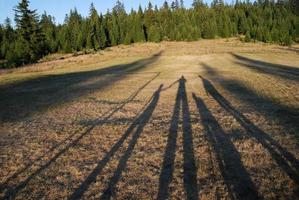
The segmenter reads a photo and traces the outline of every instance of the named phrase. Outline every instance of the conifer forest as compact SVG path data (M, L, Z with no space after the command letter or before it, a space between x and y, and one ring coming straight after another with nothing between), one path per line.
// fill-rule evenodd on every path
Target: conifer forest
M0 0L0 19L4 20L0 27L0 200L47 199L155 200L248 200L299 199L299 0L260 0L252 1L236 0L232 2L221 0L117 0L113 2L100 0Z
M140 5L139 10L132 10L127 14L124 4L117 0L115 6L110 10L105 13L98 13L93 4L90 5L89 17L82 17L74 7L66 16L63 24L56 24L54 17L44 13L39 17L36 10L30 8L30 2L27 0L23 0L15 7L15 19L16 27L12 27L11 23L11 19L6 19L5 23L0 26L0 41L1 47L0 58L6 61L4 67L8 68L36 62L42 57L50 53L59 52L70 52L81 51L87 49L92 49L97 50L121 44L130 44L140 42L183 41L195 41L200 39L227 38L239 35L244 35L245 42L260 41L267 43L277 43L283 45L289 45L294 42L298 42L299 30L298 1L294 0L274 0L242 1L237 0L234 4L226 4L221 0L214 0L209 6L201 0L194 0L191 8L185 9L183 0L165 1L162 7L158 7L149 3L144 10Z

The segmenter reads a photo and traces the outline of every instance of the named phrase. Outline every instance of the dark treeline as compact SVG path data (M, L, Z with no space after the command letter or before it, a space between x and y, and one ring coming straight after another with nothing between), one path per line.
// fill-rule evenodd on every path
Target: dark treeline
M191 8L185 8L183 0L177 0L170 2L165 1L162 7L153 6L150 2L144 10L140 6L137 11L133 10L127 13L123 4L118 0L112 10L103 15L97 12L97 11L92 3L90 7L90 12L88 17L83 17L78 13L76 9L72 10L66 15L64 23L57 25L53 17L45 13L40 16L37 15L36 10L29 9L29 0L21 0L15 9L15 17L16 27L12 27L10 19L7 19L3 25L0 25L0 60L4 60L1 67L15 67L25 64L37 62L42 57L50 53L61 52L73 52L88 49L98 50L121 44L129 44L137 42L159 42L163 40L178 41L193 41L202 38L225 38L240 35L244 35L244 41L259 41L272 43L278 43L284 45L289 45L293 42L298 42L299 29L298 0L281 0L277 1L265 0L259 0L255 2L241 2L237 0L235 4L231 5L224 4L223 0L213 0L210 7L201 0L194 0Z

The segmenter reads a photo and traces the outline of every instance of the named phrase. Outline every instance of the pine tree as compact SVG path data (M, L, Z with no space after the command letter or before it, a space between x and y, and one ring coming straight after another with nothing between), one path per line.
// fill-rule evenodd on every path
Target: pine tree
M99 20L100 25L99 26L99 33L100 45L100 49L103 49L107 47L108 45L108 39L106 35L106 28L104 19L102 14L101 13Z
M36 12L36 10L29 10L29 0L22 0L18 5L15 10L15 18L19 40L15 41L17 42L16 47L16 51L18 51L20 57L22 57L22 63L26 64L27 63L34 62L46 54L44 44L45 37L41 30L39 26L38 19ZM21 48L25 46L27 48Z
M67 26L63 26L59 32L59 47L60 51L68 53L71 53L73 51L72 46L73 41L72 40L72 33L71 29ZM66 16L65 21L66 22L68 22L68 16Z
M125 11L124 4L123 4L118 0L112 10L112 14L107 13L107 15L109 18L108 23L109 21L109 36L111 43L112 46L121 44L123 43L127 33L127 29L126 18L127 16Z
M16 35L15 37L15 33L11 25L11 22L9 18L6 18L5 23L3 27L2 34L2 42L0 43L1 51L1 57L4 58L5 58L7 53L9 50L13 50L13 48L11 47L14 42Z
M24 40L26 40L29 44L31 41L31 36L36 30L35 31L37 24L37 17L36 10L30 10L29 7L29 1L27 0L21 0L21 1L16 8L15 10L14 8L15 14L15 19L18 30L19 34L20 33Z
M144 14L142 9L140 5L138 11L136 14L134 22L135 22L134 25L135 38L135 42L145 42L146 40L144 29L144 23L143 18L144 20Z
M62 38L63 44L63 51L68 52L77 51L82 50L82 36L81 32L83 31L81 27L84 25L82 17L78 12L76 8L73 9L75 10L70 10L70 11L69 15L66 16L65 21L65 25L63 33L63 40Z
M45 11L44 13L41 17L40 24L42 32L45 34L46 44L47 50L46 48L47 53L52 53L57 51L58 50L57 43L57 35L55 23L54 24L55 19L51 15L47 15L47 14Z
M113 14L114 22L113 26L114 36L116 40L116 45L121 44L124 42L125 34L126 36L127 28L126 19L127 17L124 4L117 0L117 1L114 7L113 8Z
M87 48L91 48L95 50L97 50L101 48L100 29L100 19L98 14L93 4L93 2L90 7L90 15L88 21L88 26L87 43Z
M146 10L145 9L144 20L144 32L146 40L146 41L150 41L149 35L150 29L152 30L155 28L151 28L151 26L155 26L155 14L153 10L153 7L150 1Z
M161 9L157 15L155 19L155 23L151 25L157 26L156 29L157 31L158 24L161 24L161 28L162 34L163 39L168 40L168 39L175 40L175 35L174 18L172 17L172 13L167 1L165 1L162 8ZM172 9L176 9L176 6L175 8Z
M44 13L39 20L35 10L29 9L29 0L21 0L15 10L16 29L12 27L10 21L6 20L5 24L0 25L0 59L6 59L9 66L16 66L28 63L35 62L44 55L58 51L67 52L73 52L88 48L96 50L120 44L130 44L136 42L158 42L162 40L190 41L202 38L228 37L240 34L245 35L245 41L251 41L274 42L284 45L288 45L299 41L299 19L297 10L293 0L279 0L278 4L271 0L259 0L253 3L247 0L245 2L237 0L235 4L225 5L223 0L213 0L210 7L202 1L204 0L193 0L192 8L188 9L184 9L184 0L179 0L165 1L162 7L153 6L150 2L144 11L140 5L137 11L133 10L129 13L126 13L124 4L118 0L110 13L109 9L105 15L98 14L93 4L91 4L88 18L83 18L76 9L71 10L66 16L64 23L56 25L53 17Z
M211 11L207 13L207 17L208 16L204 22L203 21L202 37L206 39L211 39L215 38L215 37L217 34L218 33L217 28L217 24L215 15L214 11Z

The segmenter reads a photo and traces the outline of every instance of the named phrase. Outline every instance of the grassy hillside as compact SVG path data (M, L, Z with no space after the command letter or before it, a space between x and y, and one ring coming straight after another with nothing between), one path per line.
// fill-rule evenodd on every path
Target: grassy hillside
M299 135L299 58L297 45L291 48L259 43L243 43L235 39L224 39L193 42L163 42L159 44L152 43L113 47L93 54L75 56L63 55L64 58L36 64L19 69L1 71L0 78L0 197L22 199L64 199L68 198L107 199L112 197L118 199L205 199L254 199L258 198L273 199L294 199L298 198L299 180Z

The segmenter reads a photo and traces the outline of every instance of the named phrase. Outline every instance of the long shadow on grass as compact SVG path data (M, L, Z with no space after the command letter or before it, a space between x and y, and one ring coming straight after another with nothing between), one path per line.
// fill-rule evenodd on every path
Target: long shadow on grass
M299 129L299 110L282 104L278 102L275 102L271 99L265 96L258 95L255 91L251 89L239 81L225 78L221 77L221 74L216 71L210 66L206 64L202 63L203 68L206 70L208 76L212 78L217 78L217 81L221 81L221 86L232 94L236 98L244 102L249 105L253 108L258 112L266 115L268 119L277 121L281 125L285 127L285 130L292 130L292 132L298 133Z
M215 88L209 80L202 78L206 91L226 110L235 117L236 120L244 127L248 134L262 144L265 149L269 152L272 157L277 163L280 168L297 184L299 184L299 161L286 149L281 146L281 145L262 130L256 126L249 120L239 111L232 106ZM258 111L262 110L263 106L256 104L254 100L249 100L243 97L245 95L238 95L238 93L244 93L250 96L255 98L265 104L271 106L274 110L276 106L279 109L286 109L281 105L275 104L269 100L265 98L261 97L257 95L251 90L244 86L240 83L236 81L229 80L229 84L227 84L228 80L225 80L225 82L222 82L222 86L233 94L239 99L244 101L254 107ZM206 70L208 70L210 74L216 75L217 73L209 66L205 65ZM275 117L281 120L288 117L280 114ZM297 127L299 122L292 121L292 125ZM218 73L218 78L221 77Z
M118 65L96 70L63 74L55 75L48 75L7 85L0 86L0 122L14 122L32 115L33 113L47 110L48 108L68 103L80 97L101 89L128 76L129 73L135 73L158 60L162 53L162 51L148 58L139 60L128 64ZM97 78L101 78L98 80L92 80ZM102 76L104 75L110 75L108 76ZM92 81L89 84L88 81Z
M249 58L235 54L231 54L238 60L234 62L245 67L256 71L259 72L276 76L289 80L299 81L299 68L288 66L287 65L275 64L267 62L257 60Z
M186 80L183 76L179 81L179 86L177 94L174 108L166 147L160 176L158 196L157 199L161 200L169 198L169 186L172 180L173 176L175 155L177 139L180 110L182 104L183 130L183 146L184 166L183 164L184 172L184 187L187 195L187 199L198 199L197 171L194 154L193 145L192 131L190 119L190 114L187 97L185 85Z
M124 101L114 109L104 114L98 119L92 120L88 123L87 129L80 134L80 130L76 130L76 131L61 142L60 142L47 151L47 152L28 164L23 168L15 173L10 177L1 185L1 189L0 191L7 190L6 197L15 197L20 190L26 187L30 180L31 180L49 167L53 163L62 155L79 142L83 137L87 135L97 126L102 124L102 121L106 121L111 118L114 114L124 107L127 104L134 100L137 95L148 85L155 79L159 76L160 73L157 73L153 78L148 81L133 93ZM27 171L33 166L38 164L42 166L36 170L32 173L23 181L19 183L16 187L12 188L8 187L9 182L15 179ZM60 150L53 157L44 164L38 162L42 162L45 157L49 154L58 150Z
M231 199L257 199L259 198L255 187L246 169L243 165L239 152L229 138L205 104L202 99L193 94L193 99L195 100L198 110L200 114L203 126L206 133L207 138L215 154L220 170L228 189Z
M201 77L206 91L228 112L244 127L248 134L262 144L265 149L267 149L273 158L277 163L290 177L292 179L298 184L299 182L299 163L297 159L289 152L281 146L266 133L260 129L256 126L249 120L239 111L232 106L230 102L225 99L216 89L209 80L205 79Z
M92 183L96 181L97 176L101 173L103 169L113 156L123 144L128 137L133 134L132 138L127 149L121 158L120 158L118 166L116 170L110 180L107 187L102 196L101 199L110 199L115 192L115 187L121 176L122 171L125 169L127 162L130 157L139 137L143 130L145 126L148 122L154 110L157 105L163 85L161 85L152 97L148 105L140 115L134 121L122 136L112 147L106 154L104 157L97 165L94 169L81 184L68 199L81 199L83 194L89 188Z

